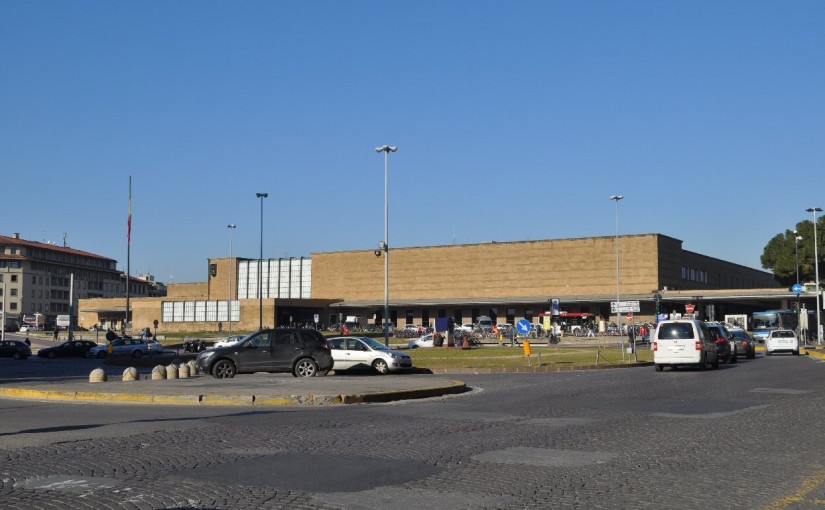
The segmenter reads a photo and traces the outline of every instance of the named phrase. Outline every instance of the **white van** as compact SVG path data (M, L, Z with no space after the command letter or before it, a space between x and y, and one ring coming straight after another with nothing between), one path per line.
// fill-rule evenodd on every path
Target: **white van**
M479 316L477 319L476 331L477 330L481 332L488 331L493 331L494 324L491 318L487 316Z
M653 341L654 361L655 371L662 371L666 364L674 369L679 365L687 365L705 369L710 362L715 370L719 365L716 345L711 339L706 327L701 321L690 319L677 319L675 320L666 320L659 323L655 330Z
M61 330L65 330L69 328L70 324L70 315L58 315L56 319L56 325L57 329Z

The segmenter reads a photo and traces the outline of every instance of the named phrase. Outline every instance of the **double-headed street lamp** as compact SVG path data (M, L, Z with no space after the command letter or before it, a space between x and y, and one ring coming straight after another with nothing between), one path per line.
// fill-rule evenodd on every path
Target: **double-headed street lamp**
M822 209L818 207L812 207L805 210L812 213L813 213L814 237L814 248L815 252L814 257L816 288L816 310L817 308L816 317L816 330L817 344L822 344L820 313L820 289L818 253L817 228L817 213L822 211Z
M228 224L227 227L229 229L230 237L230 241L229 248L230 246L229 265L229 277L228 292L227 301L228 305L227 309L228 315L228 330L231 335L232 314L231 310L232 284L232 274L233 266L232 262L233 254L232 233L237 226L234 224Z
M262 250L263 234L263 199L268 198L268 193L256 193L256 197L260 199L260 254L258 264L258 284L259 306L259 330L263 329L262 316L263 305L262 284L262 266L263 254Z
M619 305L620 299L620 269L619 246L619 201L623 199L623 195L612 195L608 198L615 201L616 205L616 235L615 239L616 255L616 288L617 286L616 302L617 326L619 330L620 340L620 345L622 345L623 358L624 360L623 337Z
M396 152L398 147L385 145L375 148L376 152L385 153L385 225L384 240L381 246L385 259L385 292L384 315L384 323L383 327L384 331L385 346L389 346L389 327L388 323L389 317L389 268L388 245L388 238L389 234L388 221L388 157L390 152Z

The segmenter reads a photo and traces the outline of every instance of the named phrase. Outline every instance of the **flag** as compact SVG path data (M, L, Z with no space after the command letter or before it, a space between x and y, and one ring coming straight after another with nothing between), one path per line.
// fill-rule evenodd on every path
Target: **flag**
M131 243L131 237L132 215L132 198L131 179L131 175L129 178L129 197L128 210L127 233L127 244L130 245Z

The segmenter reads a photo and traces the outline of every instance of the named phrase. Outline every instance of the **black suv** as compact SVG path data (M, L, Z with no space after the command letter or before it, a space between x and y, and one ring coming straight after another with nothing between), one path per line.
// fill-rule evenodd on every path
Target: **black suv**
M710 339L716 343L718 360L730 364L738 362L738 354L736 344L728 330L722 324L707 321L706 326L710 335Z
M283 328L261 330L234 344L201 352L197 358L197 365L204 373L210 373L217 378L232 378L237 373L270 372L282 372L291 373L296 377L306 377L325 374L333 367L333 361L329 345L322 334L314 330L308 329Z

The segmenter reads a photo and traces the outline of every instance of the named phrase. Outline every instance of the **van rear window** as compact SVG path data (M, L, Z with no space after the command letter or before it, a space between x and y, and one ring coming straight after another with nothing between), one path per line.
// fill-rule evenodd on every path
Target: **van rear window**
M668 323L659 325L658 332L658 338L663 339L686 340L694 338L694 329L691 323Z

